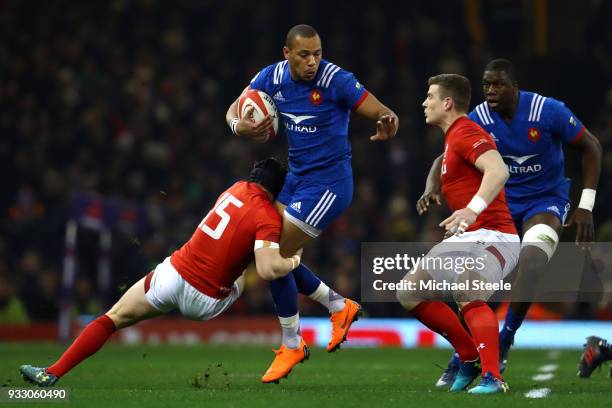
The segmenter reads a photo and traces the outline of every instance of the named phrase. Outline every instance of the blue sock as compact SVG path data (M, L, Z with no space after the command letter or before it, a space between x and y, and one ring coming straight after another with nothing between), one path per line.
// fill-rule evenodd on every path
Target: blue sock
M308 267L301 263L298 267L291 272L294 276L297 287L300 293L308 296L315 292L320 285L321 281Z
M512 308L508 307L505 321L502 329L500 333L500 349L508 349L512 343L513 344L516 331L519 329L522 323L525 318L525 315L519 315L514 312Z
M292 272L289 273L289 274L282 278L274 280L269 282L269 285L273 300L279 317L292 317L298 313L298 304L297 302L298 290L296 285L296 281Z

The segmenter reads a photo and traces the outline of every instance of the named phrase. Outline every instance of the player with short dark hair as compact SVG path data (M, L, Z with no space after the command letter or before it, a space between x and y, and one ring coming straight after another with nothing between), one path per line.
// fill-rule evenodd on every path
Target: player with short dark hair
M519 239L506 204L503 187L508 177L508 172L491 136L467 117L471 88L467 78L454 74L443 74L429 78L427 97L423 103L426 123L440 127L445 132L445 145L441 169L441 190L453 214L439 224L447 230L446 238L426 255L441 259L481 259L481 269L456 272L424 264L406 274L404 280L414 282L418 287L420 282L433 279L438 282L467 282L467 288L472 286L468 283L474 278L491 283L503 279L517 264L519 249ZM415 295L412 290L398 290L397 297L402 306L429 328L445 337L453 346L460 357L460 370L450 390L463 391L481 374L481 383L467 392L474 394L488 394L506 392L508 388L501 376L498 359L498 328L496 316L486 302L495 291L485 290L475 291L459 289L451 292L471 333L466 331L455 312L444 302L432 299L437 293ZM478 367L478 359L482 367Z
M289 30L283 52L285 59L261 70L252 80L248 88L260 90L270 95L275 102L284 124L289 145L289 172L284 186L276 202L279 212L283 214L283 224L281 236L281 254L292 254L316 237L347 209L353 197L353 179L351 163L351 148L348 136L348 126L351 113L355 112L376 122L376 134L370 137L371 141L384 141L394 136L398 128L398 118L357 80L353 74L322 58L321 40L315 29L306 25L298 25ZM351 324L359 315L360 305L334 292L303 264L298 267L284 278L271 282L270 287L282 328L282 345L269 369L262 378L263 382L275 382L284 377L297 362L303 359L305 344L299 333L299 317L297 303L298 291L328 308L332 325L332 335L327 347L328 352L335 351L346 338ZM237 111L238 99L229 107L225 119L235 135L264 140L273 125L269 116L255 124L251 118L252 107L240 120Z
M469 108L469 104L471 97L471 85L468 79L460 75L452 74L442 74L428 78L428 85L438 85L437 89L438 89L442 98L450 97L453 101L455 108L458 112L467 112Z
M46 368L24 365L19 369L25 379L40 386L51 386L75 366L98 351L116 330L123 328L177 309L186 317L193 320L209 320L227 310L241 294L244 288L244 269L255 259L258 273L263 279L272 280L285 275L300 264L300 252L284 259L279 253L281 217L272 203L285 183L286 167L273 157L255 163L247 181L239 181L219 196L213 208L201 222L188 242L131 287L109 311L88 324L58 361Z
M519 274L514 286L522 293L527 293L530 284L521 276L532 276L548 262L555 252L562 228L576 224L576 244L584 245L593 240L594 230L592 214L602 161L602 149L597 139L563 103L555 99L519 89L514 66L509 60L497 59L488 63L483 74L483 90L486 100L480 104L469 114L470 119L482 126L494 139L509 169L510 177L506 185L507 202L515 224L522 235L522 246L519 264ZM563 145L569 145L582 152L583 191L578 207L566 221L570 205L569 197L570 181L564 174L564 162ZM524 302L511 302L508 308L505 322L500 334L500 361L503 372L506 365L508 351L513 343L515 335L527 313L530 303ZM419 213L425 212L432 201L439 204L440 182L439 175L442 155L435 160L429 175L426 190L416 206ZM456 355L437 383L438 387L450 385L458 368Z

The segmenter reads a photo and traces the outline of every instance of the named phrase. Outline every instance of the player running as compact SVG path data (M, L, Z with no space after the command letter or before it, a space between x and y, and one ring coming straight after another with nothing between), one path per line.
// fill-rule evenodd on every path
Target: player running
M219 196L214 207L202 221L188 242L130 288L108 312L89 323L62 356L50 367L42 368L24 365L19 368L24 379L40 386L51 386L80 362L97 352L116 330L123 328L177 309L186 317L193 320L210 320L228 309L241 294L244 288L244 269L255 258L258 273L263 279L270 280L284 276L300 263L300 254L294 254L288 258L281 257L279 250L281 216L272 204L283 186L286 174L286 168L276 159L269 158L256 163L250 173L248 181L239 181ZM303 357L308 358L307 349Z
M423 268L424 263L416 273L409 272L404 279L416 282L432 279L451 281L476 278L490 282L497 282L507 275L515 266L519 256L519 238L506 204L503 186L508 177L508 171L491 136L467 117L471 92L471 86L467 78L453 74L442 74L429 78L427 97L423 103L426 123L440 127L445 132L445 148L442 160L441 181L442 192L453 214L439 224L447 229L447 238L429 252L428 257L482 260L484 267L461 274L432 267ZM471 335L466 330L453 310L445 302L428 300L432 296L415 297L411 290L397 292L399 302L425 325L447 339L459 354L460 370L450 391L464 391L480 373L482 382L467 392L474 394L488 394L506 392L508 387L501 377L498 360L498 326L495 314L485 301L495 292L488 290L475 292L459 291L452 292ZM482 367L478 368L478 359Z
M597 139L563 103L555 99L519 89L513 64L509 60L497 59L486 65L483 77L483 90L486 101L480 104L469 114L470 118L489 132L496 142L499 151L508 166L510 177L506 185L507 202L515 224L522 233L522 245L519 263L519 274L514 287L527 298L530 283L525 277L532 276L550 260L556 249L562 228L576 224L576 244L585 244L593 240L594 230L592 213L601 167L602 149ZM566 223L566 218L570 207L569 196L570 180L564 176L564 163L563 144L568 144L582 152L583 191L578 207ZM524 302L512 302L508 308L506 319L500 334L500 361L502 373L506 366L508 352L514 341L514 337L527 313L530 303ZM439 203L441 155L434 163L428 177L427 188L417 205L418 212L423 213L431 202ZM438 381L436 386L447 386L452 382L458 369L458 359L455 355Z
M604 362L612 360L612 344L602 338L594 336L589 336L585 345L583 354L581 356L578 366L578 376L584 378L589 378L594 370L598 368ZM610 372L612 375L612 367Z
M377 133L369 139L376 141L386 140L397 134L398 118L392 111L381 103L359 83L353 74L322 58L321 40L315 29L306 25L297 25L289 30L283 50L285 60L266 67L255 76L247 88L260 90L273 97L284 124L289 144L289 172L284 186L275 203L283 218L280 248L282 257L294 253L315 238L347 209L353 197L353 179L351 163L351 148L348 138L348 126L350 115L353 111L376 122ZM282 343L271 366L262 378L262 382L275 382L284 376L305 354L306 345L299 332L299 317L297 303L298 291L328 308L332 325L332 336L327 348L329 352L335 351L346 338L349 328L359 315L360 306L354 301L344 298L332 290L304 265L300 265L285 277L271 282L270 287L282 329ZM253 138L264 137L273 125L269 116L256 124L246 115L239 121L237 111L238 98L227 110L226 121L236 135Z

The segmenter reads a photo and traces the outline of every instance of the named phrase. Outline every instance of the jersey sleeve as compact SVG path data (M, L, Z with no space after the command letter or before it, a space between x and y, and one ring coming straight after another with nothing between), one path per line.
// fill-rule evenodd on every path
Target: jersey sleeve
M256 228L255 237L256 241L255 244L255 249L273 246L278 248L280 242L280 238L282 219L280 215L272 205L260 205L255 214L255 220Z
M363 101L364 101L368 94L368 92L364 86L359 82L353 73L340 69L336 75L337 77L333 80L335 87L336 97L339 103L346 108L356 110Z
M276 64L272 64L258 72L251 80L249 86L252 89L256 89L264 92L268 94L272 94L272 90L270 89L271 85L271 75Z
M551 121L552 128L556 135L565 143L574 143L583 135L585 128L581 121L566 107L564 103L553 98L547 98L546 104L544 113L550 112L547 119Z
M482 131L468 127L464 127L455 135L452 146L455 151L463 158L474 165L478 157L487 151L496 149L496 145L490 136Z

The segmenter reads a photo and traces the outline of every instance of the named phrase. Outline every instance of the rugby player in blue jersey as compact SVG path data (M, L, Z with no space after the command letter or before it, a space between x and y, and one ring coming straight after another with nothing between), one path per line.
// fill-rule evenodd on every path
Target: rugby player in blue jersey
M508 166L510 176L505 187L507 202L515 224L522 237L522 247L519 260L519 273L515 286L521 291L527 291L529 281L520 278L532 276L548 262L556 250L562 228L576 224L576 244L585 245L593 240L594 232L592 212L601 169L602 149L597 139L563 103L553 98L522 90L518 86L513 63L504 59L495 59L486 66L483 76L483 92L486 100L480 104L469 114L469 118L484 128L495 140L498 150ZM582 196L576 209L566 221L570 207L569 195L570 181L564 174L563 145L569 145L582 153ZM530 302L510 302L505 322L500 334L500 370L505 370L509 350L514 341L514 337L528 311ZM439 203L440 167L442 156L435 160L429 175L426 190L417 203L417 209L420 214L426 211L430 203ZM458 370L458 358L454 356L436 385L442 387L451 385Z
M285 60L266 67L255 76L247 88L263 91L274 99L289 143L289 172L283 189L277 198L276 206L283 218L280 248L281 254L293 254L311 240L315 238L349 207L353 195L353 177L351 163L351 147L348 138L348 127L350 115L353 111L376 122L376 134L369 138L373 141L384 141L396 135L399 122L396 114L383 104L358 81L353 74L322 58L321 40L315 29L307 25L297 25L289 30L283 50ZM297 300L298 291L328 308L332 325L332 335L326 350L335 351L346 338L351 324L359 315L360 307L357 303L334 292L302 263L286 277L271 282L270 287L282 328L282 343L271 366L262 378L262 382L276 382L287 375L293 366L308 357L308 349L299 332L299 318ZM259 139L270 131L273 122L269 116L257 123L249 118L249 111L240 121L237 111L238 98L228 109L226 121L237 136Z

